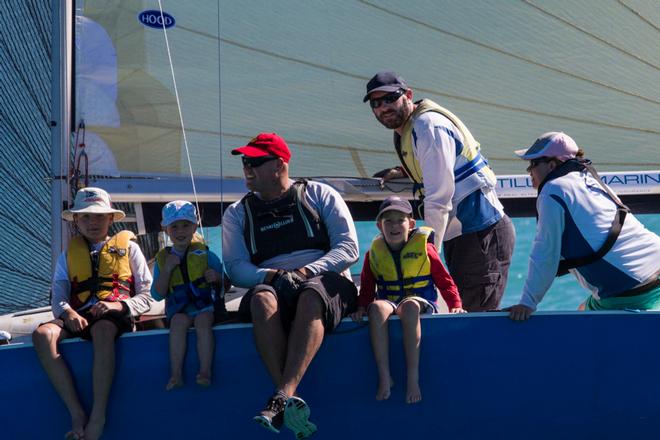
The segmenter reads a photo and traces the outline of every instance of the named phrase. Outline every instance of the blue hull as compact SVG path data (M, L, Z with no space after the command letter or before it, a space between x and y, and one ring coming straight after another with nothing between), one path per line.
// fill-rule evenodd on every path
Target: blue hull
M415 405L404 404L405 378L399 321L390 322L392 369L395 386L389 401L375 402L376 374L366 327L359 328L351 322L343 322L335 335L328 336L298 390L312 409L312 419L320 428L314 439L365 438L556 439L560 438L599 439L659 438L660 434L660 384L655 373L660 371L660 353L654 342L660 333L660 313L584 313L538 314L526 323L514 323L500 313L434 317L423 320L421 383L424 401ZM186 363L186 387L169 393L163 390L169 376L167 331L153 331L123 336L118 342L117 368L104 439L192 438L201 439L273 438L273 434L250 421L274 389L254 349L250 325L217 326L213 387L204 390L193 383L197 362L192 331L188 340L191 348ZM47 380L30 345L0 348L0 425L3 438L60 438L69 428L69 415ZM76 378L77 386L86 406L91 402L91 343L72 341L63 344L64 354ZM294 438L290 431L283 429L282 438Z

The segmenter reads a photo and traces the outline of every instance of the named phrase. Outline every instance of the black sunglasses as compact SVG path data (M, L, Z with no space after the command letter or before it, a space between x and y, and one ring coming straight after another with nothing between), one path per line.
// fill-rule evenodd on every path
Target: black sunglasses
M398 100L404 93L405 95L405 90L401 89L392 92L387 94L379 98L370 99L369 102L372 109L376 109L380 107L384 103L391 104Z
M555 159L551 158L544 157L542 158L532 159L530 160L530 164L528 168L530 170L542 163L546 163L550 162Z
M259 167L268 162L279 158L275 156L268 156L252 157L242 156L242 162L244 167L254 168Z

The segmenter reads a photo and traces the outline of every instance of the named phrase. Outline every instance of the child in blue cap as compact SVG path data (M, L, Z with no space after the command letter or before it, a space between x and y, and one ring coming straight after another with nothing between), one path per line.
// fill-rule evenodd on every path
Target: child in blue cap
M169 340L171 376L166 386L167 391L183 386L182 366L186 351L187 331L193 323L196 330L199 361L200 367L195 381L202 386L210 386L214 343L212 328L214 320L214 294L220 293L223 269L222 263L217 255L210 251L196 233L197 227L197 214L194 205L188 201L176 200L163 206L161 223L173 245L161 250L156 256L156 264L154 268L154 282L151 289L152 296L158 300L166 299L166 312L170 327L170 336Z

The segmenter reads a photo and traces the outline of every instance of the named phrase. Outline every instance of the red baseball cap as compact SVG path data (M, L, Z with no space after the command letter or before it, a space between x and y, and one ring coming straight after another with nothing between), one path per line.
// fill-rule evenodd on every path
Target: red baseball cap
M231 152L234 155L242 154L248 157L254 157L273 156L281 158L288 163L291 157L291 153L286 142L285 142L283 138L274 133L261 133L254 138L251 139L247 145L233 149Z

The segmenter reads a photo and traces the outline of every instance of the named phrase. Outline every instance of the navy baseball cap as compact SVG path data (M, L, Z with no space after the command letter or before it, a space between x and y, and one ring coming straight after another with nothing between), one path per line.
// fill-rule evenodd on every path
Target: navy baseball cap
M401 89L408 90L409 88L405 80L394 72L385 70L377 73L367 84L366 88L367 92L363 99L363 102L367 102L371 93L378 91L389 92L393 92Z

